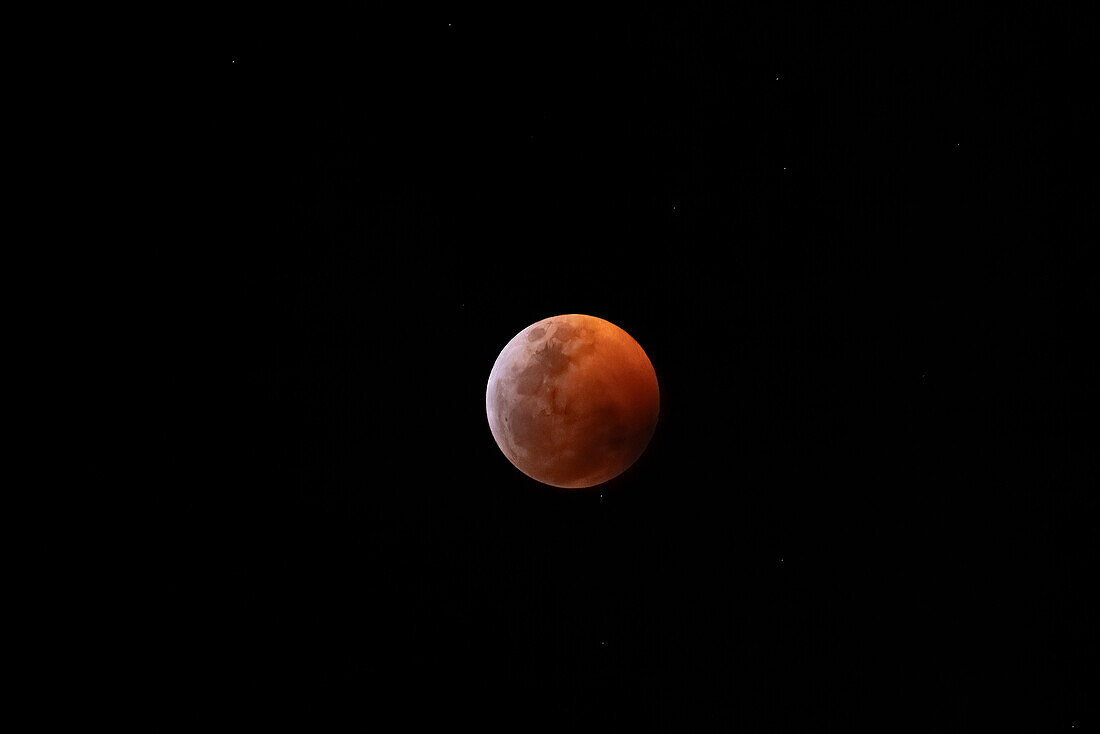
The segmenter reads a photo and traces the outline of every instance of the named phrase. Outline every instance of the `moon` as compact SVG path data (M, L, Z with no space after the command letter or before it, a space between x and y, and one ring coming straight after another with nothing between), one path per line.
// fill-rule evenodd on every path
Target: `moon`
M606 482L624 472L641 456L655 431L659 410L659 390L655 371L645 351L626 331L607 321L590 315L569 314L550 317L528 326L511 339L498 356L490 373L486 393L486 411L490 429L499 448L513 465L529 477L555 487L571 489L585 488Z

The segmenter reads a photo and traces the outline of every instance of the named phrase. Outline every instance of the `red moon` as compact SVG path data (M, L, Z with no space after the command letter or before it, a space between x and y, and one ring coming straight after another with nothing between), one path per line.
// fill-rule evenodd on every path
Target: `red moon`
M655 371L643 348L624 330L605 320L588 315L570 314L547 318L525 328L504 347L491 370L486 391L486 410L490 429L501 451L521 472L540 482L561 488L577 489L601 484L621 474L641 456L655 431L659 410L659 391Z

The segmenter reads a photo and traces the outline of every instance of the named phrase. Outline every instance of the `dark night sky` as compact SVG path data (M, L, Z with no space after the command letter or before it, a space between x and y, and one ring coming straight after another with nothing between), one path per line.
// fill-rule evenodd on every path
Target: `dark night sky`
M336 731L399 718L516 731L597 727L691 731L969 731L992 726L1045 733L1098 723L1090 683L1097 670L1096 531L1095 331L1098 285L1083 222L1096 201L1095 174L1080 171L1085 126L1085 23L1006 6L963 17L952 3L838 15L832 6L634 3L627 12L518 4L505 11L346 3L284 13L260 6L223 11L214 40L196 48L196 87L206 102L184 144L194 155L196 212L216 215L187 255L197 272L189 314L199 346L189 367L188 467L154 530L169 552L160 575L173 630L159 642L168 675L157 726ZM622 326L647 349L662 387L662 420L644 458L600 492L563 493L527 480L496 449L484 416L484 386L497 352L520 328L549 315L571 312L595 314Z

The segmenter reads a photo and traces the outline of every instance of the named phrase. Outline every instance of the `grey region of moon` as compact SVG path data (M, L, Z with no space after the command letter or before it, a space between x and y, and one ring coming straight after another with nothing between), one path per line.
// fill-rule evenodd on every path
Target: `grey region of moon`
M659 410L659 391L655 371L643 348L621 328L601 318L580 314L553 316L526 327L507 343L494 364L486 389L486 411L490 429L501 451L520 471L536 480L556 487L574 489L594 486L614 478L631 466L642 454L655 431Z

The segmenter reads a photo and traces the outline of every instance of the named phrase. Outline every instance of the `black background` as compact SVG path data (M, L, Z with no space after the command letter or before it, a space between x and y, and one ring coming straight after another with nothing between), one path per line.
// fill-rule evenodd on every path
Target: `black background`
M195 48L200 110L191 135L195 212L217 214L187 255L200 274L194 286L187 471L159 521L171 556L161 582L174 623L161 644L170 682L156 724L333 731L393 720L528 731L546 726L715 731L977 730L1058 731L1097 723L1088 680L1096 671L1096 532L1095 331L1098 285L1082 223L1095 200L1094 174L1083 171L1086 24L1009 5L963 16L950 4L841 12L829 6L637 3L620 12L559 4L488 10L352 3L290 11L233 5L216 18L213 42ZM648 452L625 474L589 492L554 491L518 473L495 446L484 416L484 383L502 345L532 321L568 312L595 314L624 327L649 353L662 389L662 417Z

